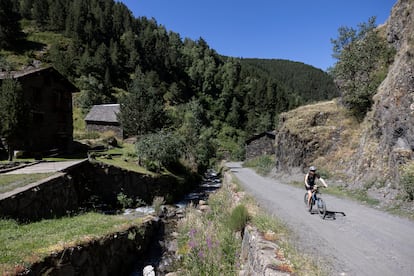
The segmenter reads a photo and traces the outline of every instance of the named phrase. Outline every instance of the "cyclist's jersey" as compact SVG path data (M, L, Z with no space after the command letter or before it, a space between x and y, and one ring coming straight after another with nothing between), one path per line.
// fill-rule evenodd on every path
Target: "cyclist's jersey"
M307 184L311 187L313 187L315 184L315 180L320 178L321 177L317 174L314 174L312 175L308 173L306 177L307 177Z

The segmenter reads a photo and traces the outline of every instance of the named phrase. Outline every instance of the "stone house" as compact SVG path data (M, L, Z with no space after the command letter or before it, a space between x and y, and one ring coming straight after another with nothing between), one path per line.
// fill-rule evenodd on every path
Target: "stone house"
M275 139L275 132L274 132L266 131L268 132L263 132L259 134L257 134L248 139L245 143L246 147L246 160L252 159L259 156L264 155L271 155L275 153L275 145L274 147Z
M37 68L20 71L4 72L0 72L0 84L3 79L12 78L18 80L22 88L24 100L28 106L28 123L25 137L20 137L15 146L15 150L20 150L31 153L39 153L54 150L66 151L71 149L73 141L72 97L72 93L80 91L75 86L55 69L49 65L49 67Z
M113 131L118 138L123 138L123 130L117 117L117 115L120 111L120 104L103 104L101 105L94 105L89 112L85 118L86 126L86 131L94 131L102 133L108 131Z

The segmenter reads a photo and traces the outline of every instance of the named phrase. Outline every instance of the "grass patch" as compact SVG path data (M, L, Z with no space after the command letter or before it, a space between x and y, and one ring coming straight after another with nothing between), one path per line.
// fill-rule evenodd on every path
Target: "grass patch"
M45 32L30 32L27 36L27 40L48 45L50 45L49 46L58 42L62 42L68 44L70 41L70 39L65 37L61 34L57 33L44 31Z
M96 160L100 162L125 169L131 171L144 174L153 175L157 175L154 173L149 171L143 167L140 166L135 162L130 161L126 160L121 157L111 157L111 159L110 159L103 157L97 157Z
M5 174L1 175L0 180L0 193L5 193L13 190L17 188L22 187L48 177L54 174L55 173L40 173L36 174L32 174L6 175Z
M243 163L243 166L247 167L252 168L259 174L264 176L268 175L275 166L275 156L273 155L263 155L247 161Z
M40 260L54 252L60 251L67 247L72 246L95 239L114 232L124 230L133 225L139 225L142 219L130 220L122 216L110 216L94 213L88 213L74 217L67 217L59 219L45 220L28 224L19 224L13 220L0 220L0 244L2 245L0 257L0 274L4 275L13 270L15 266L27 266L36 261Z

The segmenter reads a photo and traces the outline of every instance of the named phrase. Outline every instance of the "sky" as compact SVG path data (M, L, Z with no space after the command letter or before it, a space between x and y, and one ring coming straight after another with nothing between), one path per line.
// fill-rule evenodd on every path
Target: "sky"
M202 38L207 42L210 47L222 55L243 58L285 59L304 63L325 70L334 65L336 60L332 56L332 47L331 39L338 38L338 29L342 26L357 29L359 23L368 22L369 17L376 16L377 26L385 23L389 16L393 7L397 0L121 0L133 13L134 17L141 17L154 18L159 25L163 25L167 30L179 33L182 39L187 38L195 40Z

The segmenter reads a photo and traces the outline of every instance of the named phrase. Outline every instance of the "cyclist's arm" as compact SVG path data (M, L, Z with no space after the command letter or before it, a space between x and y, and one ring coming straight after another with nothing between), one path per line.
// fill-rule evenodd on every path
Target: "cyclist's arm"
M305 185L307 188L310 188L310 185L308 183L308 174L306 174L304 179Z
M325 181L325 180L320 177L319 180L327 189L328 186Z

